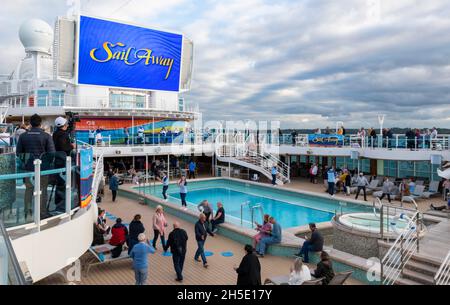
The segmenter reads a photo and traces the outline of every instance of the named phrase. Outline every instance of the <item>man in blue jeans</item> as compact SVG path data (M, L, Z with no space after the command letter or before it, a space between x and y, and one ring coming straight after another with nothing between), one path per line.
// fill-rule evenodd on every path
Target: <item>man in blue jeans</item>
M142 233L138 235L138 239L139 243L133 247L130 253L130 256L133 260L133 267L135 274L136 285L145 285L147 280L148 274L148 257L147 259L148 254L156 252L146 241L146 235Z
M315 223L311 223L310 222L309 227L312 233L310 238L309 240L307 236L305 236L305 241L302 246L300 253L296 254L296 256L302 256L305 263L309 263L309 253L310 251L315 252L319 252L323 250L323 243L324 241L322 236L317 229Z
M276 181L277 171L277 167L274 165L271 170L272 180L272 185L275 186L276 186Z
M205 254L204 253L204 245L208 234L212 236L214 236L214 235L211 231L208 225L206 225L206 218L205 214L201 213L199 216L199 220L195 225L195 235L198 247L194 257L195 261L200 262L199 257L201 257L203 264L203 265L206 269L208 266Z
M333 166L328 170L327 175L328 187L328 191L331 196L334 196L336 180L336 174Z
M260 257L264 257L265 252L268 245L277 244L281 242L282 238L282 231L281 226L277 223L273 217L270 217L269 220L273 227L270 236L262 238L259 242L256 247L256 251L259 255Z

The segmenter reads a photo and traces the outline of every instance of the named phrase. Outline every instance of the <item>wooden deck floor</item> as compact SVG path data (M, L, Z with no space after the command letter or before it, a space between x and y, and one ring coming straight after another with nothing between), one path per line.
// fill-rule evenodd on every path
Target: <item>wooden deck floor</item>
M184 269L184 285L234 285L237 279L237 275L232 267L239 264L244 254L243 245L218 235L207 238L205 250L213 252L213 256L207 257L209 265L208 269L203 268L202 264L194 261L193 257L196 250L196 244L193 232L193 224L175 218L170 215L166 215L171 230L173 220L178 220L189 236L188 247ZM87 278L83 274L80 284L85 285L96 285L100 284L113 285L134 285L134 273L129 260L119 262L92 267ZM130 222L135 214L141 214L146 231L147 237L154 238L151 223L154 210L148 206L144 206L120 196L115 204L110 201L111 196L108 192L100 205L101 208L106 209L109 213L122 218L124 222ZM149 257L149 272L148 285L182 285L176 281L171 258L162 255L161 246L159 245L157 252ZM290 268L293 263L293 259L267 255L260 259L262 267L262 280L268 277L288 274ZM64 284L62 277L58 275L52 275L37 284ZM350 278L345 284L357 285L362 283ZM232 251L235 256L225 257L220 254L225 251ZM310 265L311 270L315 267ZM113 223L109 220L109 224Z

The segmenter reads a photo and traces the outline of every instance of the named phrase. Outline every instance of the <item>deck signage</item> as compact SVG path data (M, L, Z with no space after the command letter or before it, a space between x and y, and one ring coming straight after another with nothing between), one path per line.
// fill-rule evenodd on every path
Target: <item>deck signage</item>
M180 80L182 45L183 35L166 32L84 16L80 16L78 64L78 83L81 84L149 90L156 90L178 92Z
M81 207L83 208L87 206L91 203L92 197L93 170L93 148L83 149L80 152L80 197Z
M310 146L322 146L329 147L334 146L338 147L339 146L343 146L344 142L344 137L343 135L331 134L309 134L308 137L308 142Z

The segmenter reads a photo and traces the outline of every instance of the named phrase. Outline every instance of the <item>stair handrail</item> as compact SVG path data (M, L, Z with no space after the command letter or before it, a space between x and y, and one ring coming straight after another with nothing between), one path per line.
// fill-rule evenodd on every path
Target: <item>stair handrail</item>
M450 251L449 251L434 277L434 281L435 285L450 285Z
M103 154L100 155L96 157L95 168L92 185L92 200L96 200L98 194L98 190L101 182L103 178L104 170L104 161Z
M277 158L273 155L269 153L261 154L253 151L249 151L248 154L250 157L254 157L256 159L260 158L260 166L265 168L266 171L270 173L271 171L271 166L276 165L278 171L281 175L286 181L282 181L283 183L286 182L290 182L290 167L286 164Z
M383 285L393 285L397 280L403 271L404 267L412 256L414 254L419 251L419 245L418 241L419 237L419 227L421 219L420 214L417 210L409 221L406 227L399 235L393 244L381 260L381 280ZM383 213L381 213L381 217L383 217Z

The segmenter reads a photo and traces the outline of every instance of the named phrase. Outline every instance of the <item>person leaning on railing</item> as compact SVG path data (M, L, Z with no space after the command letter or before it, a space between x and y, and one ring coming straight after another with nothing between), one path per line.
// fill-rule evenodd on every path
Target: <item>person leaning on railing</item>
M34 171L34 160L41 158L42 155L46 153L55 153L55 147L51 136L41 128L42 118L37 114L33 114L30 119L31 129L20 135L16 149L16 155L20 157L27 156L26 160L22 160L24 163L24 169L27 171ZM25 219L28 215L32 215L32 205L31 207L34 186L29 177L24 179L24 181L26 188L24 201ZM48 216L47 205L47 196L48 176L41 176L40 180L41 192L40 209L42 219Z

